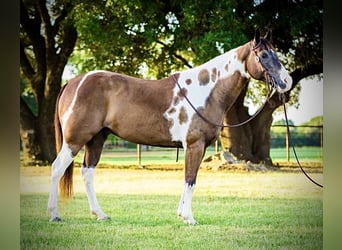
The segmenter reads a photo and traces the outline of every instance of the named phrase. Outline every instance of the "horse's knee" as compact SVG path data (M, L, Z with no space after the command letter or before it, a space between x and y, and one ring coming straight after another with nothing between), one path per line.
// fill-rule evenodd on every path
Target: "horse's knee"
M81 169L81 173L83 180L85 184L85 185L89 185L93 183L94 176L95 172L95 167L92 166L88 167L82 166Z

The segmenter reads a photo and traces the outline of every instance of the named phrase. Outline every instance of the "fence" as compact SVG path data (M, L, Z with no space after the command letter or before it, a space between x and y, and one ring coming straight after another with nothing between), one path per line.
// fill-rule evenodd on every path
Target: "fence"
M287 130L286 125L273 125L271 128L271 148L286 147L286 160L289 161L290 159L290 146L292 145L296 147L306 147L304 146L313 147L320 147L322 152L323 146L323 125L303 125L297 126L293 125L289 125L290 135L289 135ZM290 141L291 138L291 143Z
M323 139L323 125L304 125L298 126L290 125L290 135L287 132L286 125L273 125L271 128L271 156L273 153L273 158L280 158L284 159L284 150L286 153L285 160L289 162L291 157L290 148L290 138L291 136L291 144L298 148L302 149L301 152L306 151L307 158L314 157L318 154L320 159L322 157ZM154 152L158 155L158 151L163 151L163 154L169 155L169 152L165 152L166 149L162 149L144 145L139 145L122 140L112 135L110 135L105 144L105 149L121 149L121 151L129 151L135 155L137 164L141 165L143 157L151 156ZM220 144L217 140L213 145L208 148L209 154L217 153L220 149ZM176 158L176 153L173 148L171 154L174 162ZM312 150L316 151L310 154ZM283 156L279 156L280 153Z

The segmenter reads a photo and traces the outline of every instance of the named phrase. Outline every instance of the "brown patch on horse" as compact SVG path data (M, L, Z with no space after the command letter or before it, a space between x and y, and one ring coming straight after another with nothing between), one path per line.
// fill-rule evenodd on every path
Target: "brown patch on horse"
M224 68L227 72L229 71L229 67L228 63L227 63Z
M118 136L123 137L127 140L142 144L150 143L154 145L168 146L173 145L171 141L171 135L169 130L170 122L163 117L163 115L174 101L173 90L176 84L172 77L159 80L145 80L111 72L99 72L87 76L84 80L77 93L75 105L67 121L64 133L64 138L69 145L73 153L75 153L105 127L109 129ZM75 95L77 87L81 82L84 76L79 76L69 81L69 82L62 94L58 106L59 119L66 112ZM131 131L144 131L144 133L135 134ZM174 76L179 77L179 73Z
M209 78L209 71L207 69L204 69L200 70L200 71L198 75L199 84L201 85L205 85L208 84L210 79Z
M173 100L173 104L174 106L179 105L177 104L181 101L180 100L179 96L175 96Z
M168 112L170 114L177 112L176 111L176 109L175 108L171 108Z
M238 48L237 51L237 56L238 60L243 61L245 61L249 54L251 50L252 49L248 46L242 46Z
M182 88L178 91L177 95L182 101L184 98L185 95L186 97L187 93L187 89L186 88Z
M190 78L185 81L187 85L189 85L193 82L192 81Z
M188 116L185 108L184 107L183 105L180 110L179 117L178 116L179 120L179 123L182 124L187 122L188 118Z
M215 82L216 80L217 73L217 69L215 66L212 70L211 78L212 82Z

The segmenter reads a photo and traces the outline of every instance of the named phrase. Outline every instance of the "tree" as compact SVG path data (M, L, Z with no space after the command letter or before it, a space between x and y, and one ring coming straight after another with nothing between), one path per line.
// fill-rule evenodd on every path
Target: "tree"
M277 1L267 0L261 1L217 1L213 2L203 1L175 1L164 3L157 1L134 1L132 5L113 2L104 6L93 7L97 15L84 16L84 11L80 11L79 24L84 28L80 32L80 38L78 46L82 51L82 58L76 53L73 58L72 62L77 62L80 71L86 71L93 68L103 68L138 76L142 76L141 65L147 66L147 76L156 78L164 76L173 71L185 69L200 64L221 53L244 43L252 38L256 27L260 27L265 32L270 29L273 34L273 41L284 63L292 71L293 83L293 91L287 93L287 99L295 99L298 92L295 88L300 80L323 72L322 39L322 20L323 8L321 0L305 1ZM282 104L276 94L253 121L239 128L226 128L221 131L221 140L224 150L228 150L239 159L272 164L270 157L270 127L272 123L272 114ZM258 83L257 88L263 89L260 91L244 89L234 106L226 115L226 123L235 124L245 120L250 117L248 110L244 105L246 95L253 96L253 92L261 93L265 96L265 89ZM84 9L89 9L89 5L83 5ZM89 22L93 28L89 29ZM83 53L86 49L87 55Z
M318 74L323 72L322 29L323 1L303 1L299 2L291 1L279 1L265 0L256 6L253 13L240 12L240 15L255 16L254 21L261 27L267 27L272 30L275 35L273 41L279 51L288 57L288 65L292 70L291 75L293 79L293 85L292 90L295 88L301 79ZM272 114L282 103L278 96L274 95L257 117L251 122L240 128L227 128L221 131L221 140L224 150L228 150L239 159L255 162L264 162L267 164L273 164L270 155L270 148L271 144L270 135L270 128L272 124ZM238 123L250 117L247 110L243 105L245 93L242 93L243 97L240 97L233 107L225 116L226 123ZM287 100L288 102L291 90L287 94Z
M20 99L20 136L23 148L25 161L44 162L52 162L56 154L55 146L53 120L55 107L55 102L61 87L61 79L64 68L73 50L76 41L77 35L76 29L70 16L73 7L72 3L61 1L55 1L47 2L43 0L33 1L20 0L20 73L22 92ZM34 97L29 100L28 96Z
M80 73L95 69L106 69L140 77L157 78L163 77L175 71L189 68L203 63L215 56L240 45L252 39L256 27L260 27L263 32L271 28L273 35L273 41L278 51L284 55L285 64L291 68L295 86L302 78L322 72L322 1L278 1L266 0L262 1L248 0L214 1L146 1L141 0L123 1L112 0L95 2L88 0L69 3L55 1L56 12L64 10L66 22L59 21L59 30L63 31L63 23L73 27L74 35L70 36L63 36L66 32L49 34L36 32L43 44L54 41L56 45L45 48L57 48L66 37L75 37L68 45L74 45L77 35L77 43L69 62ZM269 127L272 121L272 114L280 103L275 96L255 120L246 126L228 131L229 139L222 134L222 141L230 151L241 158L254 161L269 160ZM32 37L21 23L21 38L30 39L23 44L22 54L27 57L20 61L39 62L41 56L46 61L44 53L36 53L41 50L39 44L37 48ZM230 124L249 116L244 103L246 95L253 96L247 88L241 94L233 108L227 115ZM37 6L43 5L41 0L39 5L22 4L24 11L30 6L30 12L23 21L36 23L40 26L45 23ZM53 114L52 108L55 100L54 95L50 94L51 98L40 98L43 95L32 87L32 91L39 105L37 119L42 115L46 104L50 108L49 115ZM31 86L34 79L25 73L22 78ZM57 19L50 16L50 26L55 26ZM56 86L47 88L60 89L60 79ZM50 128L44 128L52 134ZM42 133L34 129L37 135ZM47 103L40 103L42 99Z

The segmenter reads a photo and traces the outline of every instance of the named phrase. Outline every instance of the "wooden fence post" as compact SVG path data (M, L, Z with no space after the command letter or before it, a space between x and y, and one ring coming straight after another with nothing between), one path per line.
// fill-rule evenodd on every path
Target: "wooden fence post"
M290 160L290 156L289 141L289 136L288 129L286 129L286 139L285 137L286 141L286 157L288 163Z
M137 144L137 151L138 165L140 168L141 164L141 145L139 144Z

